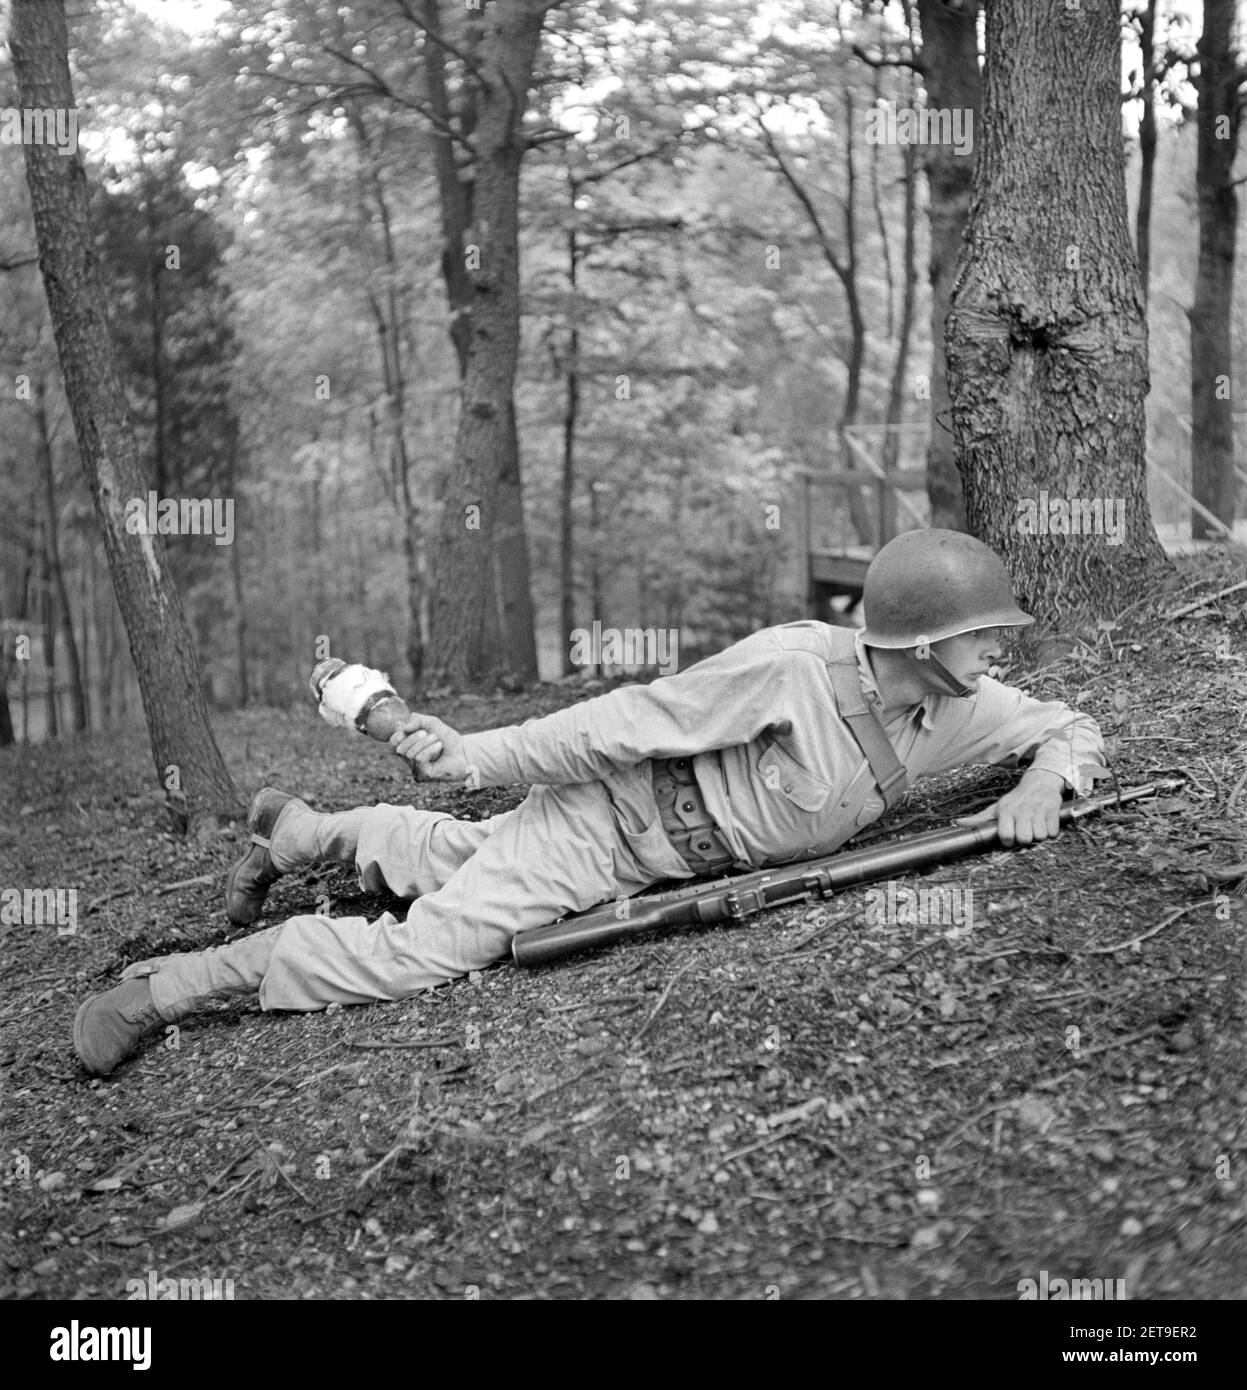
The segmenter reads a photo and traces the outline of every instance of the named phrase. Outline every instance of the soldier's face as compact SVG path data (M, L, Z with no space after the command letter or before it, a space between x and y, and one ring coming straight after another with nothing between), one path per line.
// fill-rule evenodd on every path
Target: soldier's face
M966 684L972 685L1001 659L1004 628L985 628L932 643L931 650L939 660L953 675Z

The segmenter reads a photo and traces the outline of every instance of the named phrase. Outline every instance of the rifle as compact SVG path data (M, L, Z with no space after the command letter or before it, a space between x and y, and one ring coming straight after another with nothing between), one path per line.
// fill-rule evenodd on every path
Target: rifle
M657 930L741 920L767 909L810 899L827 899L840 889L940 862L957 855L986 849L1000 840L995 821L978 826L950 827L842 853L693 884L680 888L605 904L548 925L517 933L512 940L512 956L517 965L533 966ZM1066 825L1109 808L1154 795L1176 791L1184 784L1173 778L1065 804L1060 813L1061 824Z

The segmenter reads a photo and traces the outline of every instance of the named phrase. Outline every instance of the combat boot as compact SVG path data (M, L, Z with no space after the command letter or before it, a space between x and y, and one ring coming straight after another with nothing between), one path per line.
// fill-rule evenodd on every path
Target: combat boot
M125 969L120 984L86 1001L78 1010L74 1025L74 1047L85 1067L95 1075L106 1076L139 1047L146 1034L164 1024L173 1023L202 1010L207 1004L259 991L281 926L277 925L223 946L190 953L179 953L135 963Z
M310 808L293 796L271 787L264 787L253 798L247 819L250 841L243 855L230 872L226 887L226 913L232 924L248 927L260 916L269 887L281 877L284 871L275 865L272 853L272 838L280 815L287 806L296 803L310 812Z
M144 1036L164 1022L152 999L150 984L147 978L129 980L86 1001L77 1011L73 1031L74 1047L84 1066L95 1076L107 1076L123 1060L137 1049Z

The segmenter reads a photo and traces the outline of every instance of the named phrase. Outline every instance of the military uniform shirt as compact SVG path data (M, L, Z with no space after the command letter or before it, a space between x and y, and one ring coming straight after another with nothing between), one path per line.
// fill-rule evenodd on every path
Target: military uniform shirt
M970 698L932 695L884 720L861 634L815 621L802 621L764 629L678 674L623 688L523 724L463 736L470 783L483 786L516 783L560 785L606 780L649 759L689 755L708 808L741 866L757 867L832 852L883 813L884 805L864 754L838 709L826 662L856 658L862 686L910 778L969 764L1017 765L1021 760L1056 774L1080 797L1090 794L1093 774L1103 768L1103 743L1095 721L1058 701L1041 701L983 675Z

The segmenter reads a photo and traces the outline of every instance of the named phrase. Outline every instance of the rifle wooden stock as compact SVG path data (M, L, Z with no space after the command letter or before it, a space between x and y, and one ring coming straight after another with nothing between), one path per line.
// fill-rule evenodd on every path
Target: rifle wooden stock
M679 889L612 902L546 926L519 933L512 939L512 957L518 965L534 966L653 931L691 925L705 925L744 918L767 909L807 899L828 899L839 889L923 867L969 852L984 850L999 843L997 824L993 821L977 826L954 826L846 852L709 881L699 881ZM1065 803L1059 815L1063 825L1111 807L1180 788L1181 781L1153 782L1113 794Z

